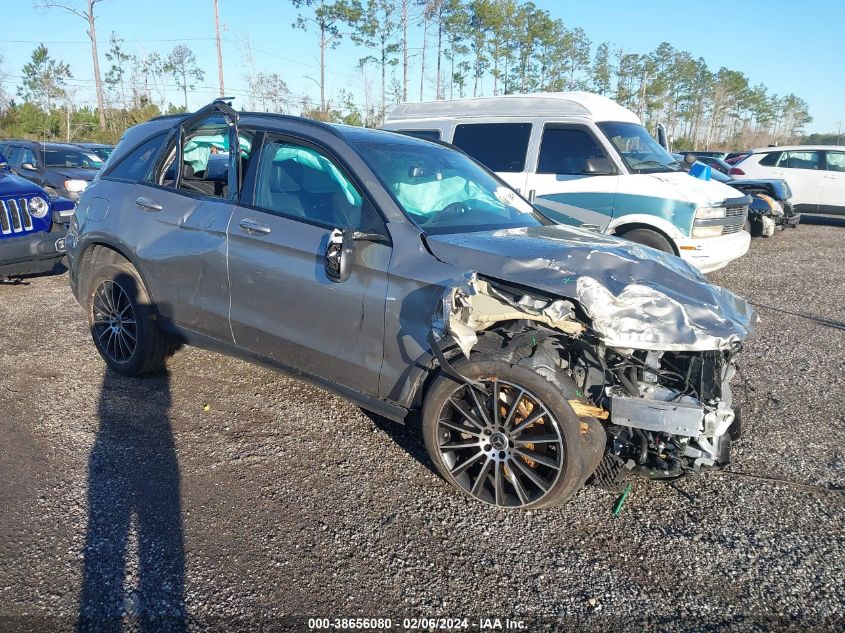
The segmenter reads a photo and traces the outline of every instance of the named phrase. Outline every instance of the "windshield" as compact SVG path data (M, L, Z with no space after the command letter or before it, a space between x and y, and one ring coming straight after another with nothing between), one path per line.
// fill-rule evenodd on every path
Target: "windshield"
M511 189L500 182L463 154L434 144L378 141L353 142L358 152L391 191L402 208L415 224L430 234L452 233L536 226L548 223Z
M596 124L611 141L625 163L629 171L633 173L652 173L674 171L679 171L681 166L641 125L633 123L613 122L604 122Z
M49 168L75 168L100 169L104 163L97 155L83 150L65 149L57 149L45 148L41 150L42 156L45 166Z

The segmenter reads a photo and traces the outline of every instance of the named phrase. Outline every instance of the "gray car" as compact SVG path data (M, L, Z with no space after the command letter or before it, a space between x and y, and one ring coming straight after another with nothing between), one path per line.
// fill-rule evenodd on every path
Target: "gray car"
M608 485L634 474L667 479L728 463L730 442L740 427L729 388L736 358L757 317L742 299L712 284L681 259L616 238L553 224L490 172L460 152L441 145L396 134L269 114L239 113L220 100L194 114L158 118L127 130L107 165L81 197L67 240L71 287L86 313L95 345L111 370L132 376L160 370L180 343L195 344L269 365L311 381L391 420L418 420L431 460L446 480L470 496L497 506L533 508L564 502L591 477Z

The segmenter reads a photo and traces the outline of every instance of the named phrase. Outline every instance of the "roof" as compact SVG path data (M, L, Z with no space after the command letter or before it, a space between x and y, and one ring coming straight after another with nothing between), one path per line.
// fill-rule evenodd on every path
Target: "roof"
M785 151L813 151L830 150L845 151L845 146L827 145L792 145L788 146L783 146L765 147L748 150L751 153L763 153Z
M418 119L493 116L575 116L589 118L598 121L617 121L641 123L634 113L611 100L600 95L581 91L572 92L552 92L436 101L421 103L407 103L398 105L387 117L387 122Z
M68 148L79 149L79 145L74 143L70 143L51 141L42 141L27 139L8 139L1 142L12 144L27 145L36 145L45 148Z

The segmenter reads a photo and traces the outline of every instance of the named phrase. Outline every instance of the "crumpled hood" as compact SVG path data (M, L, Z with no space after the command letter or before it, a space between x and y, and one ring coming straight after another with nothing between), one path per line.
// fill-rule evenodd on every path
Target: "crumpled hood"
M95 169L77 168L57 167L47 168L68 179L77 179L91 182L99 171Z
M749 337L758 318L755 312L744 300L725 289L709 283L700 272L681 259L622 239L558 225L429 236L426 240L433 254L442 261L487 277L537 289L551 295L578 301L592 319L594 330L601 335L607 346L666 351L696 351L724 349Z
M725 199L740 198L744 195L732 187L712 179L707 181L691 176L687 171L650 174L645 175L653 183L649 189L652 196L683 200L698 205L702 205L710 203L722 203Z
M39 186L28 180L15 175L8 171L0 169L0 196L3 197L14 195L32 195L39 194L47 198L46 193Z

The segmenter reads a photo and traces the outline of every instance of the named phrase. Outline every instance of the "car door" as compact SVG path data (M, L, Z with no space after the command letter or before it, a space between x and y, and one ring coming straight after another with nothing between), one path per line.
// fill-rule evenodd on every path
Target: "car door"
M259 155L253 159L241 203L236 207L228 229L228 257L231 286L231 325L236 345L253 354L362 393L376 394L383 355L384 313L387 289L387 270L392 251L383 222L361 187L328 149L297 136L268 133L263 137ZM345 232L345 247L351 265L345 279L338 279L336 263L341 231ZM362 239L351 241L355 230Z
M845 151L839 151L827 150L825 154L825 169L823 175L819 203L819 211L827 213L845 214Z
M155 170L144 180L128 187L120 211L128 222L136 222L138 235L134 248L138 264L162 316L182 329L231 343L232 339L229 323L229 287L226 256L226 231L238 193L239 161L249 152L243 134L238 133L237 114L224 104L217 103L203 109L173 129ZM216 142L225 148L240 148L226 155L228 159L222 169L209 169L211 148Z
M791 150L782 152L780 156L771 168L772 178L782 178L787 180L793 192L793 201L798 211L817 211L819 202L824 173L822 169L822 152L813 150Z
M558 222L602 230L606 228L613 216L620 175L605 150L588 126L576 124L546 123L543 129L536 165L528 175L527 184L528 197L544 212Z
M451 143L498 175L503 180L522 194L526 196L526 183L530 141L532 130L532 123L493 119L482 122L459 122L455 127Z

